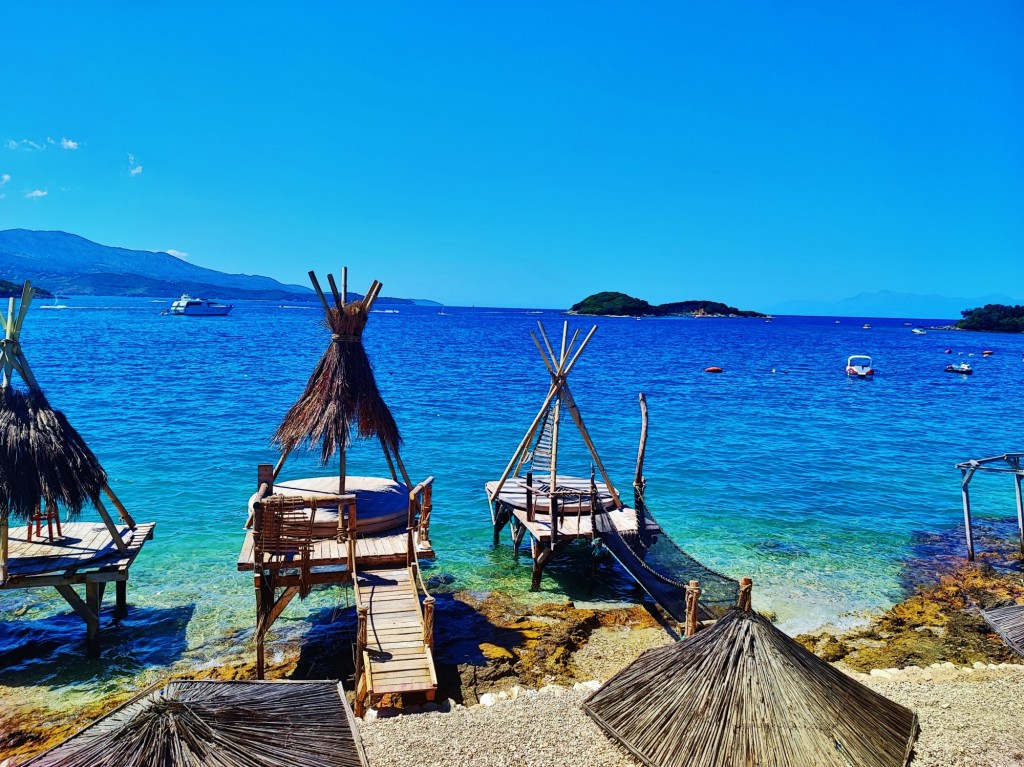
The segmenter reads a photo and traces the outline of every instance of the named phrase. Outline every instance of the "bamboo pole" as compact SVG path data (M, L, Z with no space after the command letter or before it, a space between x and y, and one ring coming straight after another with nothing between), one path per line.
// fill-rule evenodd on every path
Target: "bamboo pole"
M9 524L7 518L0 522L0 585L6 582L8 573L9 547Z
M969 561L974 561L975 555L971 522L971 518L969 494L968 486L972 477L974 472L974 468L962 469L962 500L964 516L965 529Z
M634 482L634 487L642 487L644 483L643 476L644 459L648 433L648 410L645 396L642 392L638 394L641 413L641 430Z
M616 506L622 506L621 500L608 474L584 423L567 384L563 388L562 398L568 406L570 414L600 472Z
M107 510L97 495L93 499L94 504L98 511L104 524L111 536L113 542L120 553L127 554L128 548L115 524L113 522Z
M348 267L343 265L342 270L342 306L346 305L347 301L348 283Z
M1015 481L1015 490L1017 514L1019 539L1019 545L1021 557L1024 558L1024 495L1022 495L1022 477L1020 473L1014 475ZM1018 461L1018 470L1019 468L1019 459Z
M284 450L276 463L274 467L272 480L276 480L285 462L291 451L289 447L289 449Z
M699 617L699 598L701 591L698 580L690 580L689 584L686 588L686 615L685 632L684 636L688 638L693 636L697 633Z
M328 280L335 303L335 304L339 311L343 308L343 303L333 275L329 273L327 276Z
M411 482L403 462L399 453L396 451L394 458L397 464L403 480L407 487L411 486Z
M308 275L325 312L325 315L329 322L330 316L330 309L324 294L318 281L314 271L310 270Z
M114 493L108 484L104 484L103 489L105 493L111 501L117 510L123 522L134 530L136 524L133 518L119 499Z
M534 420L506 468L490 496L491 501L498 497L500 491L516 464L521 454L528 446L538 426L546 412L549 405L558 392L558 388L553 384Z

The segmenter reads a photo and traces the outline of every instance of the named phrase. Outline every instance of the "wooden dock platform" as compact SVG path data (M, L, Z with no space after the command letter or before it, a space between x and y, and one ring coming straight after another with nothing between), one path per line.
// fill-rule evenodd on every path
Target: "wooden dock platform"
M363 695L356 695L371 702L385 694L421 693L429 700L433 700L438 685L432 654L432 628L425 624L425 612L421 607L414 569L404 567L358 572L355 588L357 608L366 613L365 626L360 625L360 632L366 631L359 684ZM432 614L433 597L428 597L427 616Z
M7 578L0 583L0 590L48 587L55 588L87 625L87 642L90 655L98 654L99 616L106 583L116 583L115 618L127 616L127 583L130 568L146 542L152 539L155 523L115 526L125 550L119 548L106 525L83 522L64 522L61 534L50 541L45 535L29 542L26 527L10 528L8 539ZM73 588L80 585L85 586L85 600Z

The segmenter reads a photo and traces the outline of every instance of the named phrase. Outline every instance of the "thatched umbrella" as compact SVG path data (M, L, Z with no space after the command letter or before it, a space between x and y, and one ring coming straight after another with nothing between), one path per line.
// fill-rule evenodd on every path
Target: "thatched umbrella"
M655 767L720 767L742 765L772 767L902 767L907 763L918 728L914 712L883 697L819 659L758 614L737 607L711 627L679 643L647 651L610 680L584 703L585 710L604 730L646 764Z
M309 379L301 396L289 410L273 438L282 448L282 458L301 444L320 445L321 461L325 465L336 452L340 454L339 492L344 492L345 470L345 451L349 446L353 427L360 438L378 437L390 466L393 455L405 475L399 455L401 437L397 425L376 384L372 367L362 342L362 336L371 306L379 293L381 284L375 280L363 299L348 302L335 288L333 277L329 276L335 300L335 306L328 305L314 273L310 272L310 276L325 311L325 324L331 334L331 341Z
M62 412L52 408L41 390L22 392L9 386L0 390L0 519L6 522L11 514L27 521L44 503L54 509L59 503L72 515L78 514L86 503L97 497L107 482L107 476L96 457Z
M336 682L253 682L173 681L164 689L146 691L63 743L25 763L37 767L227 767L274 767L285 764L316 765L320 767L366 767L366 762L350 710Z

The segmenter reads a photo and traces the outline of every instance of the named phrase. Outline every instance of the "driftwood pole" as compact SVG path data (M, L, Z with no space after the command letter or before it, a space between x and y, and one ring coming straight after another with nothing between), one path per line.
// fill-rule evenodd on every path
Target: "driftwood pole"
M975 557L971 519L969 492L968 487L974 472L973 468L962 469L962 480L961 484L965 529L969 561L974 561Z
M739 609L743 612L750 613L752 608L752 579L749 577L742 577L740 581L738 604Z

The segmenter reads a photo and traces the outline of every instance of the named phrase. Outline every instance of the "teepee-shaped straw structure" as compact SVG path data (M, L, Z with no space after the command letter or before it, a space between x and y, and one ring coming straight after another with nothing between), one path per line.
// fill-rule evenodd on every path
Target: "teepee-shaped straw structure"
M745 578L739 605L710 628L680 642L646 652L611 679L585 702L584 709L605 731L649 767L734 767L739 764L765 767L903 767L908 761L918 728L914 712L883 697L819 659L750 608L750 580Z
M275 441L281 446L282 456L275 470L275 479L288 453L303 443L320 444L321 461L325 465L336 452L340 457L338 493L346 492L345 453L349 446L353 427L360 438L376 436L379 440L393 478L397 479L394 465L396 461L407 486L409 482L399 454L401 438L397 425L377 386L371 365L362 341L362 335L371 309L383 285L375 279L364 297L354 301L347 301L347 268L342 271L342 289L338 290L333 275L327 275L334 300L333 306L328 303L314 272L310 271L309 276L323 307L326 325L330 333L330 342L297 402L291 407L275 434Z
M0 310L3 338L0 342L0 573L0 588L55 587L87 624L91 652L97 652L99 608L106 582L117 583L117 615L126 612L125 589L129 566L152 531L153 524L137 526L107 483L107 475L94 454L63 413L51 407L30 367L20 342L26 315L35 292L26 281L19 306L11 297L6 315ZM96 507L108 534L96 536L91 524L61 526L59 514L62 507L73 520L87 503ZM33 524L39 537L46 522L48 539L41 553L32 543ZM115 524L100 497L105 494L117 509L124 527ZM11 517L26 522L25 530L11 531ZM85 584L85 602L71 586ZM23 382L24 390L15 386L16 375Z

